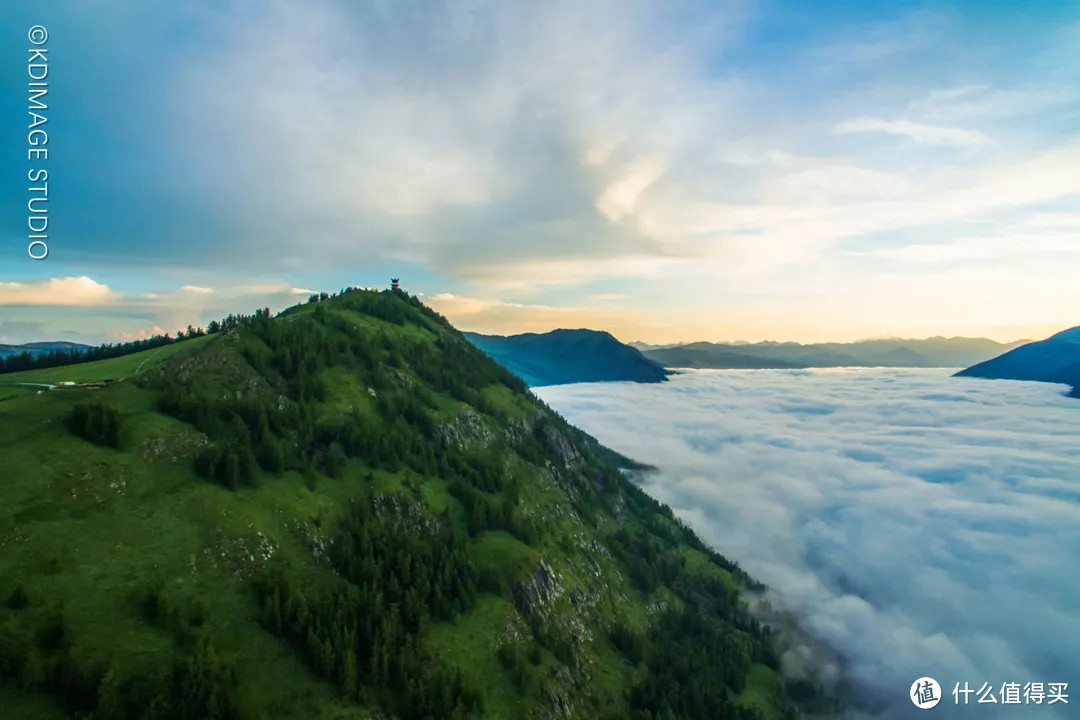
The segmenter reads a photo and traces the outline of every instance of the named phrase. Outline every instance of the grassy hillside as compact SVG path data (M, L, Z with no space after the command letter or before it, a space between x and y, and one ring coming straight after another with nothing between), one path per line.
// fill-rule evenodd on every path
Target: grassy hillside
M662 718L783 718L791 715L767 632L746 614L738 592L755 584L625 479L607 451L538 402L518 380L483 355L434 313L403 293L352 291L272 317L258 313L231 331L112 360L5 377L0 394L0 437L5 479L0 485L0 718ZM31 393L9 383L121 379L107 387Z
M0 376L0 389L22 383L36 383L53 384L67 381L80 383L131 378L175 356L195 352L202 344L210 340L215 336L203 336L189 340L177 342L157 348L123 356L90 362L4 374Z

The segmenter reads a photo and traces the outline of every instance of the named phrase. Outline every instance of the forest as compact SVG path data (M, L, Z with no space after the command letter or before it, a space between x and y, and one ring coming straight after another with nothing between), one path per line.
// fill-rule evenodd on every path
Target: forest
M136 379L140 391L150 393L158 411L193 428L208 440L188 461L194 477L242 497L273 478L298 477L315 493L327 483L350 483L352 499L329 528L324 559L315 565L276 558L253 574L246 591L262 629L293 648L313 674L330 684L342 700L408 720L491 716L496 706L477 678L442 660L431 640L435 626L448 626L475 611L484 596L511 600L521 611L528 634L521 642L490 646L524 708L540 708L565 692L558 683L588 671L587 652L611 658L624 686L616 695L583 699L582 716L609 718L764 718L763 710L738 702L752 664L779 669L768 630L751 617L739 597L740 589L762 589L738 567L703 544L672 512L637 488L614 463L617 457L542 405L518 379L484 356L437 314L404 293L349 290L333 296L318 296L275 317L265 309L221 323L222 341L192 361L242 368L251 391L221 391L226 380L165 365ZM69 713L97 718L238 718L252 715L238 694L238 669L223 651L203 598L160 586L148 586L137 603L143 619L172 638L174 652L136 671L80 661L62 604L35 630L16 620L41 600L20 584L0 609L0 684L12 683L53 696ZM561 525L541 522L522 498L531 497L533 472L550 472L572 512L597 539L598 549L626 577L639 602L662 596L667 609L648 622L608 614L597 628L598 650L577 634L548 622L528 606L528 578L497 573L474 548L495 532L517 547L555 559L568 542ZM108 452L120 452L136 422L101 393L93 402L73 404L66 419L69 433ZM491 387L532 408L529 431L492 438L481 446L457 443L439 430L448 402L468 407L497 427L514 424L514 411L492 399ZM433 510L422 496L378 491L375 473L407 478L407 487L438 478L453 509ZM340 371L367 390L345 411L329 413ZM581 458L580 466L569 465L559 448L569 444ZM689 551L713 569L704 572L687 563Z

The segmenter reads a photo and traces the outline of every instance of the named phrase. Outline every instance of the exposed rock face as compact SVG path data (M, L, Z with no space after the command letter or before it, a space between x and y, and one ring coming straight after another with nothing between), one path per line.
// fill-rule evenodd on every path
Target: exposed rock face
M540 411L534 411L528 415L510 422L505 429L506 440L511 446L515 446L531 435L540 441L544 449L554 455L563 469L571 471L578 469L586 463L583 456L571 440L567 438L551 420L550 415Z
M470 408L461 413L451 422L439 424L436 428L436 434L446 443L459 449L464 449L472 447L486 447L494 441L495 437L478 413Z
M551 712L550 717L571 717L574 713L575 708L573 702L574 680L567 668L562 667L556 674L554 683L545 689L546 699Z
M556 456L566 470L572 471L581 467L584 463L584 459L572 442L568 439L556 428L546 423L540 430L540 438L544 448Z
M534 621L544 617L547 608L558 595L559 588L552 569L542 558L539 564L528 579L515 582L511 587L511 596L515 606L528 620Z
M513 447L519 443L527 436L532 434L537 423L542 416L541 411L534 411L523 417L514 419L508 423L505 429L505 437L508 444Z

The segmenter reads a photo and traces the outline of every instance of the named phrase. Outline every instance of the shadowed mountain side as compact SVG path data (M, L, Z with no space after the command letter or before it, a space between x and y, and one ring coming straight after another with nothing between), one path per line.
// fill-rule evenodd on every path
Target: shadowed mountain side
M956 376L967 377L1036 381L1065 384L1073 386L1071 397L1080 397L1080 327L1073 327L1044 340L1023 345L992 359L960 371Z
M620 342L607 332L584 329L560 329L545 333L531 333L508 336L485 335L474 333L464 333L466 338L501 365L522 379L530 386L538 386L585 382L613 381L656 382L666 381L668 373L659 363L646 357L638 350Z

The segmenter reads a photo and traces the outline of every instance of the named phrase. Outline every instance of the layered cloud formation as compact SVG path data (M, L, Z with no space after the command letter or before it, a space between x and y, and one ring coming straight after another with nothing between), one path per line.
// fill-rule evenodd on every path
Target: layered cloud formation
M796 614L802 627L846 658L850 678L877 702L875 715L904 718L917 711L906 697L910 683L924 674L937 678L946 692L938 716L965 715L953 706L952 688L967 681L976 691L986 681L998 692L1003 682L1072 682L1080 692L1080 523L1076 522L1080 508L1080 403L1063 397L1057 385L955 379L938 370L842 370L822 371L744 371L690 372L664 385L600 384L541 388L538 393L557 410L608 445L661 468L644 481L645 490L670 505L711 543L770 586L769 602ZM973 716L1066 718L1079 697L1067 705L1015 708L972 706Z

